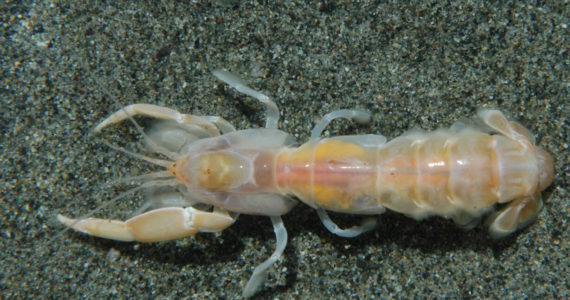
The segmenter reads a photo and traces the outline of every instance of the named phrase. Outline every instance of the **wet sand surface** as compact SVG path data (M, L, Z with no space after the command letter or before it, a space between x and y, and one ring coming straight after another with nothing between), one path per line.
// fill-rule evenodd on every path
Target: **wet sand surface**
M279 128L295 136L300 143L307 141L312 127L326 113L343 107L370 110L374 122L361 126L338 120L325 130L325 135L378 133L393 138L417 127L427 130L450 126L458 119L473 117L479 107L496 107L526 126L555 160L555 181L543 194L547 202L535 223L499 242L490 238L483 224L468 232L458 228L450 220L432 218L419 222L393 212L378 216L379 228L352 240L334 236L323 227L313 209L301 204L282 218L289 234L288 246L257 297L261 299L319 298L356 299L403 298L565 298L569 297L568 194L569 161L568 100L568 5L535 6L518 4L453 6L448 4L378 5L345 1L293 2L271 6L233 1L91 2L59 1L55 3L8 1L0 5L3 20L0 31L1 71L2 157L0 233L1 255L0 295L4 298L151 298L238 299L254 267L267 258L275 247L270 218L242 215L234 225L219 235L205 234L177 241L147 244L114 242L65 231L56 220L56 215L81 216L129 188L107 184L117 178L143 174L157 168L107 148L104 140L141 152L140 136L129 122L109 128L100 136L88 134L95 125L120 107L132 103L154 103L198 115L221 115L240 129L264 126L264 110L256 101L221 85L210 72L223 66L273 98L282 112ZM143 194L124 198L96 215L112 218L127 218L143 204ZM361 217L331 214L342 227L360 223ZM147 119L137 119L145 126Z

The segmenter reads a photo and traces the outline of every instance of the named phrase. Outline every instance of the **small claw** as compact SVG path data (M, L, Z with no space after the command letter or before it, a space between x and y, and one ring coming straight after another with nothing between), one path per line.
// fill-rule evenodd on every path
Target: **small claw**
M95 218L90 218L81 220L77 220L60 215L58 215L58 220L65 225L75 230L91 235L104 238L122 241L130 241L151 242L171 240L194 235L199 231L214 232L220 231L228 227L235 221L227 212L223 211L206 212L189 207L185 209L177 207L168 207L154 210L148 212L134 217L126 221Z
M212 136L218 136L220 134L216 126L209 121L203 118L198 116L182 114L176 110L165 107L149 104L142 104L137 104L128 105L117 111L97 125L94 130L97 133L102 131L102 129L109 126L130 118L136 115L140 115L160 119L176 121L177 123L184 124L194 124L203 128Z

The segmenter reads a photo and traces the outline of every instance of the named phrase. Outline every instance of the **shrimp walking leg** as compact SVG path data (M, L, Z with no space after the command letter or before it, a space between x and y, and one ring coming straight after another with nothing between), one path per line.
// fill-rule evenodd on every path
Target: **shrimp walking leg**
M268 270L279 258L282 254L287 244L287 232L280 216L270 216L276 237L276 248L271 257L256 267L253 273L245 287L243 293L243 297L246 298L253 296L258 291L265 281ZM266 108L266 121L265 128L270 129L276 129L278 124L279 116L279 111L277 105L266 95L247 86L247 82L239 77L225 70L221 69L213 71L213 75L223 82L231 86L239 92L252 97L263 103Z
M282 218L279 216L272 216L271 219L276 237L276 248L271 257L256 267L245 288L244 287L243 296L245 298L250 297L256 293L262 285L266 279L266 275L270 267L277 261L284 251L287 243L287 232L283 224Z
M367 111L343 109L342 110L338 110L331 112L327 114L322 118L320 123L315 126L312 130L310 140L317 140L320 136L326 126L335 119L342 118L355 121L359 123L366 123L370 122L370 115Z
M332 233L342 237L349 238L357 237L361 234L369 231L375 228L377 223L376 219L372 217L368 218L365 218L360 226L354 226L350 228L346 229L341 229L337 224L332 221L325 210L321 208L317 208L317 213L324 226Z
M219 69L212 72L218 79L234 88L239 92L245 94L254 98L263 103L266 107L266 121L265 128L269 128L276 129L278 124L279 118L279 111L277 105L266 95L247 86L247 82L238 76L227 71L223 69Z
M220 209L216 209L212 212L198 210L191 207L186 208L174 207L167 207L153 210L143 214L134 217L126 221L91 218L81 220L77 220L60 215L58 215L58 220L65 225L73 229L93 236L122 241L130 241L151 242L171 240L194 235L198 232L219 232L233 224L235 220L227 211Z

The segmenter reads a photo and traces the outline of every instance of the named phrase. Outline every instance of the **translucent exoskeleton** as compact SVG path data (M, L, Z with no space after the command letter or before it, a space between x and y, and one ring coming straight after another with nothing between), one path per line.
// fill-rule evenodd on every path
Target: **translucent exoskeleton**
M332 232L344 237L354 237L375 227L376 218L366 217L362 224L348 229L340 229L328 216L326 211L377 216L388 209L419 219L431 216L451 218L460 226L471 227L477 224L480 217L501 203L506 205L490 217L490 233L497 238L508 235L532 221L542 208L541 192L553 181L553 165L550 155L535 145L533 136L521 125L507 119L500 111L484 109L478 112L478 125L456 124L450 128L427 132L414 131L387 142L382 135L360 135L320 138L322 131L333 119L342 118L368 123L370 116L367 112L356 110L339 110L327 114L313 130L309 141L297 147L293 137L277 128L279 113L277 106L269 97L248 87L245 81L223 69L212 72L216 77L237 90L262 102L267 109L265 128L236 131L234 127L221 117L187 115L168 108L147 104L129 105L114 113L95 128L97 132L110 125L129 119L138 114L164 120L144 135L147 146L169 159L163 160L132 153L115 146L110 147L164 168L165 170L131 178L142 182L138 187L116 197L113 201L146 187L153 190L140 214L126 221L94 218L72 219L59 215L58 219L67 226L94 236L124 241L154 242L192 236L199 232L219 232L232 225L240 213L271 217L277 241L276 248L270 258L256 267L242 294L246 297L253 295L262 285L268 270L284 251L287 241L287 233L280 216L290 211L297 203L297 199L316 209L323 224Z

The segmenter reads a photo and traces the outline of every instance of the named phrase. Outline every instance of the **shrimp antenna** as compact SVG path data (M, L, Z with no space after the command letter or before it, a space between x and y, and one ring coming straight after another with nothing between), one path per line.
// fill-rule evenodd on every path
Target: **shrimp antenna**
M121 147L116 145L114 145L106 141L102 142L112 149L126 154L133 157L162 167L167 168L171 166L173 162L171 161L158 159L132 152Z

